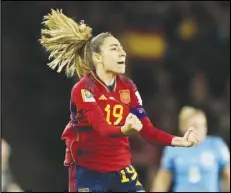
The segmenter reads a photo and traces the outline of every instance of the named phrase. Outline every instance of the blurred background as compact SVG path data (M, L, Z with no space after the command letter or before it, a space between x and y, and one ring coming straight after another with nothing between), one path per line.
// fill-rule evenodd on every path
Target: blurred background
M67 190L68 179L67 170L63 165L65 148L60 136L69 119L69 106L70 92L77 79L67 79L64 74L58 74L47 67L48 55L38 43L40 36L41 22L44 16L53 8L63 9L64 14L78 21L83 20L93 28L95 34L105 31L110 31L122 42L128 55L127 68L128 76L132 78L139 88L147 113L153 122L159 127L166 131L177 134L177 118L180 108L184 105L193 105L203 108L206 112L209 124L209 134L220 136L230 145L230 7L230 1L144 1L140 2L114 1L109 2L89 1L36 1L32 2L20 1L3 1L1 6L2 56L2 137L7 141L11 148L10 167L15 180L23 190L44 191L62 191ZM148 188L150 177L158 168L162 147L148 145L134 136L131 140L134 162L143 183Z

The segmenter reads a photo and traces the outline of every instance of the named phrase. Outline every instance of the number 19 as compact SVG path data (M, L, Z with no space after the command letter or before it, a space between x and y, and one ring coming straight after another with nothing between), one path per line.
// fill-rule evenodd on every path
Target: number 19
M112 108L111 109L111 105L108 104L105 108L106 114L106 120L110 126L111 124L112 126L111 117L111 110L112 112L112 117L113 115L116 119L117 118L113 123L113 125L118 125L122 119L123 117L123 106L118 104L116 105Z

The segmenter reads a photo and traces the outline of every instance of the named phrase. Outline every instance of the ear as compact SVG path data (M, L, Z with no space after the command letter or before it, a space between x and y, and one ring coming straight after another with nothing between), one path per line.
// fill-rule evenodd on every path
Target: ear
M93 53L93 55L92 55L94 63L101 63L102 61L102 56L101 55L97 53Z

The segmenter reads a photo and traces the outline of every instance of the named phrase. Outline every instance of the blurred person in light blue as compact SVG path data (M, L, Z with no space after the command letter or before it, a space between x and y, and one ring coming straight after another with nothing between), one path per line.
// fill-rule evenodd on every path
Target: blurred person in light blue
M203 140L199 145L190 148L172 147L166 147L162 156L161 165L153 181L151 191L156 192L167 192L170 190L171 184L173 192L217 192L221 191L220 181L223 180L225 187L225 191L230 191L230 155L228 147L220 137L207 136L207 120L204 112L198 109L187 107L183 107L179 115L179 126L181 134L186 132L184 128L193 127L197 128Z
M14 181L13 176L10 169L9 162L9 158L11 154L11 149L9 144L3 139L1 141L1 160L2 164L1 179L2 180L1 187L1 192L23 192L23 191L19 185Z

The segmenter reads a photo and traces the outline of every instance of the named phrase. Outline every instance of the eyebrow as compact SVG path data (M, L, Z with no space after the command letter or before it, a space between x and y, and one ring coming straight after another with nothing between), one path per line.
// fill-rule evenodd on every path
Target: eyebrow
M116 46L120 46L117 44L113 44L109 45L109 47ZM124 47L122 46L124 45L120 44L121 47Z

